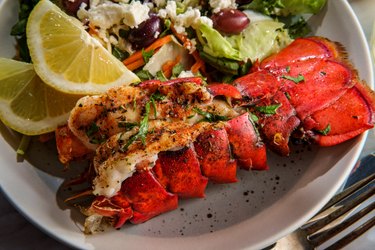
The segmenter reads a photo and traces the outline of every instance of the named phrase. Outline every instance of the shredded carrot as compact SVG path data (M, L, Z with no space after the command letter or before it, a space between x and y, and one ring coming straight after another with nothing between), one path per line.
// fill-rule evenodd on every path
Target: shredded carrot
M94 35L98 35L98 32L92 24L91 23L88 25L89 29L88 33L92 36Z
M174 66L175 65L174 60L169 60L163 64L162 67L162 71L164 75L166 78L170 78L172 74L172 70Z
M141 67L146 63L144 61L142 57L141 59L133 62L125 66L128 68L128 69L132 71Z
M199 69L205 76L206 74L205 63L201 57L200 57L198 52L196 51L195 50L192 54L196 62L195 62L191 68L191 70L193 73L197 73Z
M177 65L181 60L181 56L179 55L178 55L175 60L169 60L163 64L162 69L162 71L165 76L165 77L170 78L172 75L173 67Z
M149 46L143 50L146 52L147 52L158 49L159 48L165 44L170 42L172 40L172 36L170 35L163 37L158 39ZM137 61L138 63L137 65L141 63L138 61L143 61L142 51L137 51L123 61L123 62L129 69L128 65L129 65Z

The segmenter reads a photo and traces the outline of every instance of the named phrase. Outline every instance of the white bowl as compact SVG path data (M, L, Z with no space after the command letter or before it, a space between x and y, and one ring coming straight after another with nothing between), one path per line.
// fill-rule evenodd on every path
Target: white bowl
M40 228L60 240L71 246L86 249L119 249L125 247L129 249L259 249L267 246L296 229L318 211L340 187L348 176L358 157L365 141L366 133L354 139L337 146L329 148L307 147L295 148L291 157L283 158L269 153L270 170L265 172L248 172L242 170L238 172L239 182L234 184L222 185L209 184L205 199L193 199L180 201L179 209L159 216L141 225L127 225L120 230L114 230L91 236L84 235L81 231L82 218L78 211L67 207L63 202L64 191L61 185L66 174L57 159L55 147L52 143L45 145L34 143L26 161L17 161L15 150L20 138L11 132L2 124L0 130L3 136L0 142L0 181L1 187L18 210ZM342 43L346 48L353 63L358 70L361 78L366 80L369 85L373 87L373 75L370 56L364 35L356 18L347 1L343 0L329 1L327 7L318 15L309 20L313 27L314 33ZM15 41L9 36L10 28L16 22L17 0L0 0L0 56L13 57Z

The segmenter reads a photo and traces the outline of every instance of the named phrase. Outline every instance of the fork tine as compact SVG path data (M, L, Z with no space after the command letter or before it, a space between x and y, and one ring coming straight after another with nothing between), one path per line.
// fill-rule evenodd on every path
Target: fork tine
M324 231L316 233L317 234L308 235L307 238L308 242L315 246L319 246L320 245L324 242L341 232L354 223L375 209L375 203L371 203L366 207L362 209L361 210L342 222L335 226Z
M375 216L372 217L372 218L365 223L358 227L353 231L341 239L330 246L325 249L328 250L340 249L347 245L354 240L360 236L375 225Z
M351 201L351 202L340 207L328 215L320 219L318 219L314 221L308 222L300 228L303 230L308 234L311 234L318 231L319 230L336 219L349 211L370 197L375 193L375 185L370 188L352 200ZM314 217L317 217L321 214L319 214Z
M321 209L319 213L322 211L323 211L349 196L366 185L371 182L375 179L375 173L374 173L369 176L359 181L347 188L343 191L332 197L330 201Z

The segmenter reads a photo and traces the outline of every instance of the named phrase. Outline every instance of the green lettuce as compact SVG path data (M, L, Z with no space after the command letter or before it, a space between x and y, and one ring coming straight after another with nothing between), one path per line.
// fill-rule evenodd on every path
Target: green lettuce
M233 36L228 37L227 40L231 43L233 47L238 49L240 53L240 58L243 60L249 59L253 62L256 60L262 60L268 56L275 53L279 52L283 48L287 46L292 40L289 36L287 30L283 29L284 24L282 23L271 20L264 20L262 21L252 22L241 34Z
M230 59L240 61L246 61L250 60L253 62L256 60L261 60L270 55L276 53L289 44L292 40L289 36L288 32L283 28L284 24L283 23L271 20L261 20L263 21L251 22L250 24L245 30L238 35L227 36L223 36L216 30L204 24L201 24L197 33L204 52L213 57Z
M327 0L266 0L268 1L262 0L253 0L252 2L241 7L245 9L249 9L263 13L270 16L274 15L279 16L283 16L303 14L317 14L326 4Z
M203 51L208 54L215 57L222 57L230 59L237 60L241 61L240 53L239 50L232 46L232 44L226 39L216 30L203 23L201 23L197 34L200 41L203 46Z

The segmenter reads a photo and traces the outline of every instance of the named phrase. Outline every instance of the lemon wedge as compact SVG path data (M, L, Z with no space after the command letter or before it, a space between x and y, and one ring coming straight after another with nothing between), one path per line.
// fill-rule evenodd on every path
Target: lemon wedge
M136 82L140 80L136 75L125 67L122 62L117 59L104 48L99 41L89 35L82 24L76 19L67 15L58 7L48 0L41 0L34 8L29 17L26 30L27 38L27 42L36 72L45 83L62 92L80 94L94 94L101 93L112 87Z
M63 93L56 90L45 84L36 74L32 64L26 63L5 58L0 58L0 118L3 123L9 127L23 134L30 135L37 135L53 131L59 126L66 123L71 109L73 108L77 101L82 96Z

